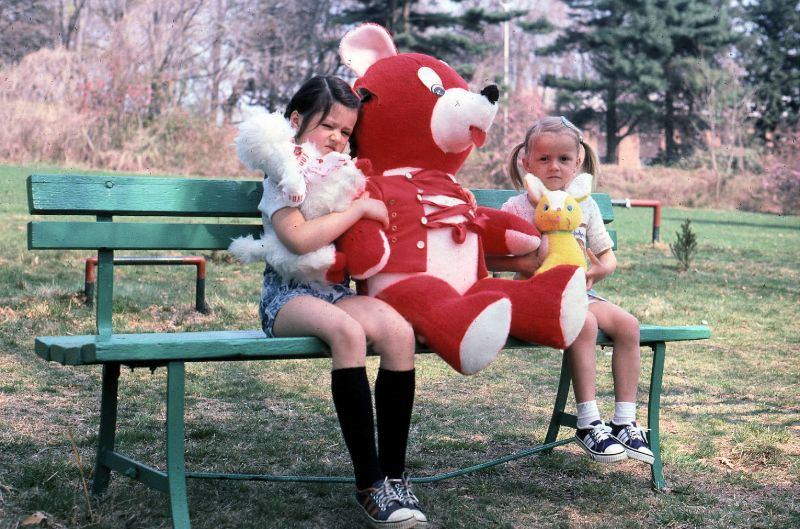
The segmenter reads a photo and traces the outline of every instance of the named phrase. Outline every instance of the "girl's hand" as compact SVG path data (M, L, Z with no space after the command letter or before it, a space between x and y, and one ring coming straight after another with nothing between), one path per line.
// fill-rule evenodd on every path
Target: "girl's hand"
M604 266L593 252L592 250L587 248L587 254L589 258L590 265L586 273L586 289L591 289L594 283L598 282L608 275Z
M389 224L389 218L387 208L383 202L375 199L369 198L369 193L367 192L353 202L353 206L356 207L361 214L361 218L377 221L382 224L384 228L388 228Z

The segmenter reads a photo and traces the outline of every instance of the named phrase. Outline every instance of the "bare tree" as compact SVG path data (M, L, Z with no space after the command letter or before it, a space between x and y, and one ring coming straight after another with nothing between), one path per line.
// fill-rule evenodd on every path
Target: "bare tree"
M15 63L27 54L43 47L51 46L53 42L51 25L53 17L51 2L46 0L32 0L28 1L10 0L0 0L0 63Z
M72 0L68 2L64 0L58 0L56 8L57 18L56 23L61 45L68 49L72 49L75 44L76 36L80 33L82 13L87 4L87 0Z

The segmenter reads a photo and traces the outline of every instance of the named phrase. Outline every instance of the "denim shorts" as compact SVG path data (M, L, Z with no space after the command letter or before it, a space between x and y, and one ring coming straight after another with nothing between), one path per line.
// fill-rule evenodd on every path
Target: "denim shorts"
M345 298L356 294L349 286L349 280L345 279L341 284L311 283L305 283L290 279L285 279L267 265L264 275L259 311L263 330L267 337L274 337L273 327L277 314L286 303L299 296L311 296L333 304Z

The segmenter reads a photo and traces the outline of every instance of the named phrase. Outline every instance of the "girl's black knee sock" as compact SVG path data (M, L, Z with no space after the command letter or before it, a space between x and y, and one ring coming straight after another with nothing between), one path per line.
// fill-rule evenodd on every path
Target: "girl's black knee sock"
M382 477L375 448L374 420L370 387L365 367L334 369L331 373L331 387L333 400L344 439L349 451L353 464L357 489L366 489Z
M378 372L375 387L375 401L377 420L379 462L382 471L390 478L400 478L405 469L406 451L415 391L415 370L403 371L391 371L380 368Z

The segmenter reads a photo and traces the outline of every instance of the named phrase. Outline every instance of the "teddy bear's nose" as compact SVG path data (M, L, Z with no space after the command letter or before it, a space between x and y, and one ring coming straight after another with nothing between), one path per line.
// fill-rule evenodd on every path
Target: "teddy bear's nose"
M485 97L493 104L497 102L499 98L499 89L497 85L491 84L493 85L489 85L482 89L480 93Z

